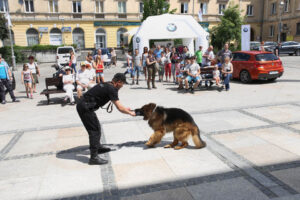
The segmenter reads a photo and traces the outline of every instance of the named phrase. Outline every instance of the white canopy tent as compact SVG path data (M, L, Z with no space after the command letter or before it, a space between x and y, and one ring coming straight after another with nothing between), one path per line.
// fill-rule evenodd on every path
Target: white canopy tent
M183 15L163 14L164 15L152 16L148 17L142 24L134 36L133 41L133 48L138 49L141 54L144 47L149 47L149 40L158 39L182 39L184 45L189 48L190 53L194 54L195 50L194 43L194 39L196 47L203 46L204 52L208 47L209 33L205 31L197 21L191 16L187 15Z

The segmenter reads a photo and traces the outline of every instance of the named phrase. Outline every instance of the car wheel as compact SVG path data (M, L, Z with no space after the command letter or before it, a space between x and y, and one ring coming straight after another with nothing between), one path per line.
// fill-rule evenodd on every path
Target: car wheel
M300 56L300 49L298 49L295 54L296 56Z
M250 83L252 80L250 73L246 70L244 70L240 72L240 78L241 82L246 83Z
M289 53L289 56L292 56L293 54L294 53Z

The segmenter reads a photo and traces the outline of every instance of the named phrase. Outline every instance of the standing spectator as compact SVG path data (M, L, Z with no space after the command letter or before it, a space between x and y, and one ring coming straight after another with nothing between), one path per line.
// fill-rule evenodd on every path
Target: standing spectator
M111 55L111 60L112 64L116 66L117 62L117 57L116 52L114 48L111 48L111 53L110 51Z
M134 63L134 67L132 73L132 84L134 84L135 74L136 72L137 76L136 83L138 86L139 82L139 77L141 69L142 63L142 58L140 54L139 56L139 52L138 49L135 49L134 60L133 58Z
M166 48L165 53L166 55L165 56L166 60L165 65L165 72L166 80L167 82L171 81L171 69L172 65L171 60L171 53L168 48Z
M176 72L176 64L177 60L176 59L178 55L177 56L176 48L174 47L172 47L171 56L170 54L171 62L171 71L173 79L173 82L175 83L177 82L176 80L177 78L176 75L177 77Z
M214 58L215 57L213 51L213 47L211 44L208 49L206 51L202 57L203 57L202 66L203 67L207 66L211 66L211 62Z
M260 51L265 51L264 45L264 41L262 41L260 47Z
M161 57L161 52L163 52L163 50L160 45L157 45L156 49L153 51L154 56L157 62L155 64L156 71L158 71L159 67L159 61Z
M281 43L278 43L278 46L277 44L274 50L274 53L278 58L280 54L280 51Z
M131 74L132 77L133 63L133 59L131 53L131 51L128 51L128 53L126 57L127 57L127 66L129 67Z
M200 76L201 71L200 70L200 66L196 63L195 62L195 56L192 56L191 59L191 64L188 69L187 72L188 75L186 79L185 80L185 86L186 92L188 89L188 83L192 81L192 82L196 82L195 83L192 89L191 90L192 94L193 93L195 88L197 88L199 84L201 79Z
M202 49L204 47L200 46L199 45L199 50L197 50L195 54L197 61L198 64L201 68L202 66L202 58L203 54Z
M95 62L96 68L96 73L97 83L104 82L104 67L103 62L101 58L101 56L97 56L96 59L96 64Z
M229 49L229 45L230 44L226 43L225 42L224 49L222 49L222 50L218 52L218 58L221 62L221 64L224 64L225 62L225 58L228 57L231 59L232 59L232 53Z
M155 83L155 79L156 69L155 65L157 62L153 54L152 50L151 50L148 52L147 63L148 76L147 83L148 89L152 89L150 87L150 80L152 83L152 88L156 89Z
M86 70L90 72L92 77L93 77L93 80L91 84L90 82L90 87L94 87L92 86L96 85L96 67L95 63L93 59L92 53L90 52L89 52L86 58L85 65L86 63Z
M226 90L227 92L230 88L230 87L229 83L233 72L233 67L229 57L227 57L225 58L225 62L222 66L222 72L224 80L224 82Z
M161 52L161 58L158 60L159 66L158 72L159 76L159 82L162 82L163 81L163 77L165 72L165 68L167 59L164 52Z
M70 67L66 67L65 70L66 74L62 76L64 77L62 78L63 84L63 88L65 92L66 90L66 97L64 99L64 103L61 105L65 105L66 104L68 99L70 100L70 104L73 105L74 105L75 101L74 100L73 92L74 88L74 74L71 73L71 69Z
M7 89L13 102L19 102L14 95L10 82L12 81L12 74L7 63L3 60L2 61L2 57L0 54L0 96L1 102L2 104L6 104L5 92L5 88Z
M183 49L182 57L184 61L184 65L188 64L185 62L187 60L184 58L189 57L190 58L192 56L190 52L189 51L188 47L186 46L184 46Z
M143 69L145 77L146 82L147 80L147 62L146 62L148 55L148 48L146 47L145 46L143 52L142 57Z
M36 93L36 84L38 84L39 83L38 76L40 76L39 68L38 67L36 62L34 62L34 58L33 56L29 56L29 63L27 63L28 66L32 73L33 79L32 85L33 89L33 92Z
M97 53L98 54L94 55L93 60L96 60L97 56L100 56L103 61L102 49L101 51L100 47L97 51ZM90 54L89 52L88 55Z
M24 84L26 92L27 98L29 98L29 91L30 93L30 98L33 99L33 97L32 82L33 78L32 73L29 68L27 64L24 64L23 67L23 69L21 73L21 83Z
M72 71L73 74L74 72L77 73L76 67L76 63L77 63L76 57L72 49L70 52L70 65L69 66L71 67Z
M86 64L83 62L82 64L81 62L81 67L77 74L76 75L77 90L77 94L78 98L81 98L82 94L82 92L86 90L92 86L93 84L93 78L91 74L86 68Z

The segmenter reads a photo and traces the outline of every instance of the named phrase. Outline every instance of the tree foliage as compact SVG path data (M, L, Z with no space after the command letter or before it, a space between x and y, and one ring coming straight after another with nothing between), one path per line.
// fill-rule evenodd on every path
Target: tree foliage
M8 38L9 36L8 30L6 24L6 19L4 15L5 14L0 14L0 40L4 41L3 40Z
M241 26L244 22L244 18L241 15L238 5L236 5L230 4L228 8L224 10L224 14L221 18L221 23L217 26L212 28L211 33L211 42L214 47L218 50L222 49L222 48L226 42L230 42L233 41L235 42L238 49L240 49L241 39Z
M174 9L170 11L170 5L168 1L166 0L143 0L144 5L144 9L142 21L143 21L149 16L159 15L167 13L173 14L175 13L177 9Z

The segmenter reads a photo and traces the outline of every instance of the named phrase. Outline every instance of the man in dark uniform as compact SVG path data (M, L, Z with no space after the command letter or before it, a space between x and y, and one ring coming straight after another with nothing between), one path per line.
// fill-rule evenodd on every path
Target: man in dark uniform
M107 82L98 84L84 94L83 99L82 97L77 105L77 111L89 135L90 153L91 156L89 162L90 165L98 165L105 164L109 161L102 159L98 156L98 152L102 154L111 150L100 145L101 129L100 123L95 112L98 108L103 106L110 101L115 105L120 112L131 115L131 116L135 116L135 112L130 110L130 109L123 106L120 102L118 96L118 91L123 85L126 81L126 77L122 73L118 73L114 75L114 76L111 82Z

